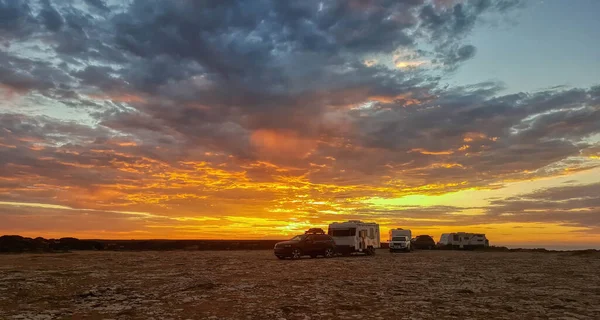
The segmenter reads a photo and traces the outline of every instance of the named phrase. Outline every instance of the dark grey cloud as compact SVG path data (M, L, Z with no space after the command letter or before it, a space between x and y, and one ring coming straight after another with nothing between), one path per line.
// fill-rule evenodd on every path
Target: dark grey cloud
M325 101L297 100L318 91L365 89L368 94L397 96L410 88L432 79L425 77L410 77L399 71L362 65L363 55L372 52L391 52L400 46L413 47L418 39L408 31L417 28L430 28L415 15L416 10L424 5L424 1L310 1L297 4L275 1L185 1L173 2L151 1L135 1L115 14L109 10L95 15L70 5L60 5L60 14L48 0L44 0L39 22L56 33L51 37L57 44L55 53L78 73L90 63L119 64L123 66L115 76L124 79L131 89L154 93L159 89L163 95L176 100L191 100L224 108L243 108L243 112L255 118L252 123L278 123L282 122L267 120L275 113L297 112L299 103L314 110L298 116L312 117L321 115ZM458 24L456 16L445 13L453 10L472 20L486 10L497 10L491 2L478 9L473 8L482 5L475 3L461 4L438 14L440 23ZM473 47L463 46L446 61L453 65L472 56ZM184 91L178 83L200 75L210 86L199 88L193 84ZM444 29L440 27L436 34L442 36L446 32L465 33L468 27L456 27ZM86 0L91 7L103 9L108 7L102 0ZM67 27L62 29L63 16ZM84 84L93 86L89 79Z
M117 92L127 86L123 79L117 76L116 77L116 72L112 67L91 66L87 66L85 69L72 73L77 78L86 86L99 89L100 92Z
M29 1L25 0L22 1L0 0L0 34L1 38L6 39L16 38L28 35L36 29L36 20L33 16Z
M56 84L52 80L47 77L52 72L52 68L46 65L37 63L33 61L22 60L18 61L17 60L9 61L5 55L0 54L0 59L7 63L0 66L0 81L3 85L18 91L26 92L31 90L40 91L45 91L49 89L54 88ZM15 66L19 65L24 66L28 65L27 69L21 69Z
M281 87L285 90L302 83L298 77L305 75L307 79L322 79L330 70L347 68L347 64L362 60L361 55L369 52L390 53L400 46L412 47L418 39L408 35L410 30L416 28L423 31L416 34L433 34L429 40L440 44L440 50L450 50L453 57L444 61L453 65L474 56L473 46L452 47L470 30L480 14L488 10L499 10L496 1L479 2L472 1L439 13L428 4L420 10L431 14L413 15L412 11L422 5L424 1L306 1L299 4L276 1L262 1L248 2L242 1L206 2L181 1L176 4L158 1L134 1L128 11L115 17L116 41L119 46L137 56L147 59L163 55L178 59L191 60L203 67L210 79L238 88L265 91L271 93ZM157 75L158 80L166 78Z
M600 183L583 185L566 186L544 189L531 193L505 199L492 201L485 218L489 221L522 222L541 222L561 224L567 226L589 228L595 230L600 230Z
M530 161L522 157L523 151L533 156L535 152L537 160L552 162L578 153L583 139L598 131L599 107L592 99L592 90L583 90L549 91L531 95L523 94L504 96L492 96L496 91L488 87L463 90L447 91L431 102L409 108L389 104L389 111L375 111L369 116L362 116L359 123L364 144L371 147L408 151L412 149L421 148L435 152L451 150L459 162L475 166L492 167L502 163L509 169L513 160L524 164ZM473 133L482 136L474 141L467 141ZM470 145L464 152L457 151L464 145ZM465 153L472 154L474 158L464 158Z
M75 83L69 73L61 65L57 66L50 62L37 59L32 59L28 57L19 57L2 52L0 52L0 85L10 91L15 92L21 95L34 94L42 95L54 100L61 99L54 103L62 103L74 97L73 91Z
M455 49L449 50L441 59L442 63L446 66L451 69L456 68L460 63L470 59L474 57L476 52L476 48L471 45L466 45Z
M107 6L103 0L84 0L87 4L103 11L110 11L110 10Z
M42 2L43 8L40 13L39 16L42 22L48 30L56 32L62 28L64 21L61 15L53 6L49 0L44 0L40 2Z

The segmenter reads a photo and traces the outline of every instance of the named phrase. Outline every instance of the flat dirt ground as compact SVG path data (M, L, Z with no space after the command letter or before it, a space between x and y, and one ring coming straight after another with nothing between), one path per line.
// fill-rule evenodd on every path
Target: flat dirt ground
M276 259L271 251L169 252L81 252L58 254L36 254L0 255L0 319L303 319L600 319L600 258L598 254L553 253L512 253L433 251L391 254L380 249L376 256L305 259L294 261Z

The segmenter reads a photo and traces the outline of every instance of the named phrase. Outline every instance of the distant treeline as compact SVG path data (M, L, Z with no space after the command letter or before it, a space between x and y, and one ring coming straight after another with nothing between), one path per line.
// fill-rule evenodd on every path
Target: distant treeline
M66 252L74 250L100 250L123 251L157 251L180 250L271 250L277 242L283 240L85 240L74 238L46 239L41 237L35 238L31 238L14 235L0 236L0 253L46 252ZM476 251L507 252L561 252L541 248L533 249L511 249L504 247L491 246L486 248L474 249ZM578 250L572 252L579 253L599 253L599 250ZM385 249L389 248L387 243L381 243L381 247Z
M0 252L61 252L75 250L90 250L137 251L152 250L156 251L171 250L264 250L273 249L274 245L281 240L85 240L74 238L46 239L41 237L35 238L31 238L14 235L6 235L0 237Z
M41 237L35 238L31 238L14 235L6 235L0 237L0 252L50 252L76 250L104 250L104 245L98 241L82 240L74 238L49 239L45 239Z

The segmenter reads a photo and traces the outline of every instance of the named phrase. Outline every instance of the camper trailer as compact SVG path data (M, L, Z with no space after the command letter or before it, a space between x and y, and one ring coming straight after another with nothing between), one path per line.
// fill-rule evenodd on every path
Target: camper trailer
M329 225L328 234L335 240L337 251L342 254L346 255L357 252L371 255L375 253L375 249L380 248L380 233L379 224L364 222L357 220L351 220L346 222L335 222Z
M389 252L402 251L412 251L411 240L412 235L411 230L407 230L400 228L395 229L391 229L389 232L389 240L388 238L389 246Z
M450 245L451 234L449 233L445 233L440 236L440 240L437 243L437 247L446 247Z
M458 232L456 233L448 233L442 234L438 243L438 247L443 247L457 249L472 249L480 247L489 247L489 241L484 234Z

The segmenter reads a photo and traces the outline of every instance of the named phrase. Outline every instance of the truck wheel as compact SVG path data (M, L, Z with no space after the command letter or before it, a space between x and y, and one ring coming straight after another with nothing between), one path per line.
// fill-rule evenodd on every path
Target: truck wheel
M294 259L300 259L302 255L302 254L301 250L296 248L297 249L293 249L291 253L291 258Z
M327 258L332 258L334 255L335 254L333 249L329 248L327 248L324 252L324 257Z

